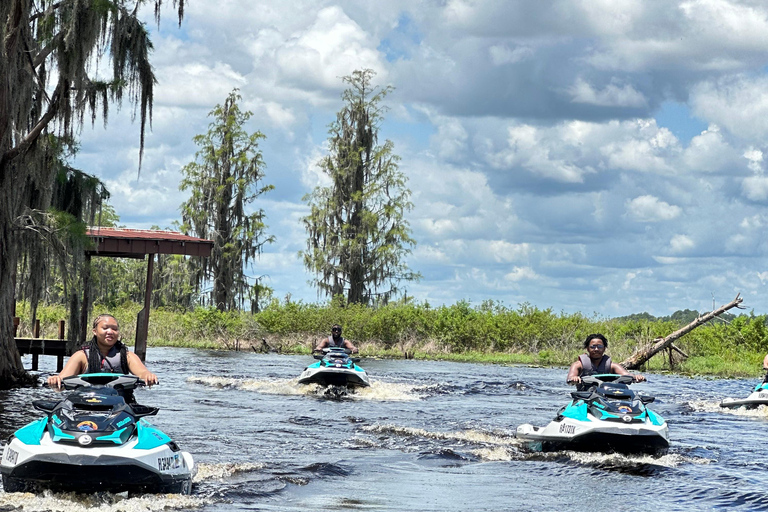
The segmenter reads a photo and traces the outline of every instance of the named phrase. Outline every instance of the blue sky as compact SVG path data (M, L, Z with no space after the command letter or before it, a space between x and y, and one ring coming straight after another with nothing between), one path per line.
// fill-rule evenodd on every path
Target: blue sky
M557 311L616 316L645 311L662 316L683 308L705 311L742 293L747 308L766 313L768 189L764 157L768 127L768 4L755 0L622 1L584 0L308 1L198 0L188 3L181 29L169 8L159 29L153 27L153 61L158 78L152 132L147 135L145 160L138 178L138 124L131 122L129 108L113 109L108 127L85 128L75 166L105 180L122 223L132 228L169 227L180 218L180 168L194 159L193 136L207 131L208 112L236 86L253 116L247 129L267 135L261 146L268 181L277 188L259 200L276 243L266 247L251 275L265 275L276 296L314 302L319 298L297 256L307 240L300 220L308 211L301 198L324 180L315 164L324 153L328 126L341 106L342 77L362 67L376 70L378 84L395 86L379 138L392 140L413 195L414 208L408 217L417 244L407 263L425 279L407 286L408 295L434 305L493 299L512 307L524 302ZM151 27L152 12L142 14Z

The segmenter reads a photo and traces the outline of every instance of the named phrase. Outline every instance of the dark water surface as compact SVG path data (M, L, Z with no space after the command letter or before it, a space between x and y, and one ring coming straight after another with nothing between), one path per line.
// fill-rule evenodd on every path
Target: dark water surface
M295 380L312 357L150 347L147 364L161 378L161 386L136 391L139 402L162 408L152 421L192 454L200 467L192 496L148 496L0 493L0 510L48 511L126 511L197 510L205 512L239 510L288 512L299 511L572 511L621 510L631 511L768 510L768 410L729 412L717 406L722 398L747 396L755 380L701 380L650 374L648 383L634 386L658 397L652 408L668 420L671 439L670 453L659 457L634 457L564 452L543 455L523 452L513 435L519 423L546 424L567 400L570 389L564 383L566 368L554 369L439 362L362 359L373 386L342 399L329 399L313 386L299 386ZM38 416L29 405L33 399L61 396L42 387L0 393L0 435L4 443L10 433ZM40 358L44 369L52 370L53 358Z

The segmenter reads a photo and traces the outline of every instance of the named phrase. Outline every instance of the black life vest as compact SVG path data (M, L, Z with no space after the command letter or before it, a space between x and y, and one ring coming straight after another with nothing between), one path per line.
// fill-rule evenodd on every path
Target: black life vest
M85 373L117 373L126 375L130 374L127 359L127 350L124 344L119 341L111 347L106 357L102 356L94 337L90 344L82 347L87 359L88 363ZM135 403L135 398L133 390L121 390L120 392L127 404Z
M611 356L603 355L599 364L595 367L590 357L586 354L582 354L578 357L582 365L582 369L579 376L589 376L599 374L608 374L612 373L612 361L610 357Z

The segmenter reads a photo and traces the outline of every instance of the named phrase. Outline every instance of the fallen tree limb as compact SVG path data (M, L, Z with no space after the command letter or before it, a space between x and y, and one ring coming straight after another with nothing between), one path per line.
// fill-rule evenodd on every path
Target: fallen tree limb
M700 316L687 325L664 338L654 342L649 346L637 349L634 354L619 364L628 369L636 369L642 365L657 353L670 346L677 351L683 353L672 345L673 342L697 327L716 317L734 307L741 308L740 305L743 300L738 293L736 298L729 303L713 311Z
M684 358L688 358L690 356L673 344L670 344L670 348L672 349L683 356Z

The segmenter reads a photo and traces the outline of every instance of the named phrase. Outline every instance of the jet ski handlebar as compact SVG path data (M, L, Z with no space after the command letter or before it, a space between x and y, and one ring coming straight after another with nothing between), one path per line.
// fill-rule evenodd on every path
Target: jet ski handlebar
M341 355L340 352L349 357L352 353L351 349L340 347L326 347L319 350L321 351L315 350L313 351L313 355L314 359L318 360L322 359L330 354L336 354ZM355 358L349 358L354 362L359 362L361 358L357 357Z
M604 382L614 382L628 385L635 383L634 376L630 375L606 374L595 375L580 377L583 384L599 385Z
M120 389L131 390L146 384L143 380L133 375L129 375L110 373L93 373L91 374L84 374L66 377L62 379L62 388L69 390L74 390L83 387L104 386L116 389Z

